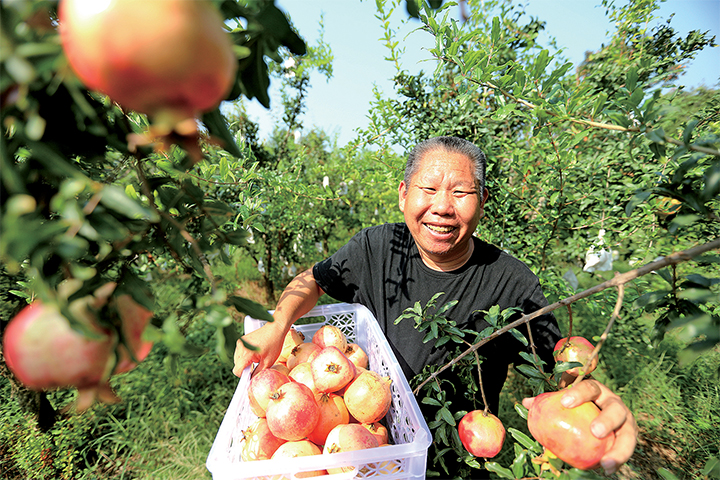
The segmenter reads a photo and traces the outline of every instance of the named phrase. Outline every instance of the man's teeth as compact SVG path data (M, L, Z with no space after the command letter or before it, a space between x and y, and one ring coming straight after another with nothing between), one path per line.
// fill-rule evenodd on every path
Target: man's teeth
M448 233L454 230L454 227L448 226L440 226L426 225L428 228L436 232L441 233Z

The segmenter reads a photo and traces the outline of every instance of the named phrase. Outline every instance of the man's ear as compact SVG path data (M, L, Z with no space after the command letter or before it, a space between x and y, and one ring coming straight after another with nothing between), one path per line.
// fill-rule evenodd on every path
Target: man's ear
M489 197L489 191L487 188L483 188L483 192L481 198L481 203L483 207L485 203Z
M407 187L404 181L405 180L401 181L398 189L399 199L399 207L400 211L404 213L405 199L406 199L407 191Z
M483 188L483 192L480 196L480 208L479 206L480 214L480 218L484 217L485 212L484 211L484 206L489 196L489 192L487 188Z

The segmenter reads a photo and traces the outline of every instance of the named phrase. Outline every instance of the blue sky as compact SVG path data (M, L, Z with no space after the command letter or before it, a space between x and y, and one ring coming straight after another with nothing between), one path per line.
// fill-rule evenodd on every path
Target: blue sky
M375 0L276 0L276 6L288 13L299 32L310 43L315 43L318 37L320 17L324 14L325 40L330 46L335 57L333 77L327 80L319 74L312 75L306 113L303 118L305 128L316 126L330 134L337 135L339 145L344 145L353 139L355 129L365 127L374 85L388 95L393 95L392 78L395 72L393 64L382 59L389 53L380 40L383 33L379 20L375 18ZM545 31L539 39L542 44L547 44L549 35L554 37L568 59L576 65L582 61L586 50L596 50L610 38L609 33L614 30L598 0L525 0L525 13L546 22ZM671 26L683 36L691 30L709 31L720 44L720 0L667 0L655 14L664 22L674 12ZM434 65L427 50L432 43L432 36L423 32L413 32L419 24L411 19L401 30L404 40L403 67L413 73L423 70L432 72ZM705 49L690 65L686 73L679 82L690 87L701 85L716 86L720 83L720 47ZM271 87L271 110L266 110L255 101L248 103L248 113L261 127L260 135L265 138L276 119L280 117L278 92ZM394 27L407 18L406 11L399 9L394 16Z

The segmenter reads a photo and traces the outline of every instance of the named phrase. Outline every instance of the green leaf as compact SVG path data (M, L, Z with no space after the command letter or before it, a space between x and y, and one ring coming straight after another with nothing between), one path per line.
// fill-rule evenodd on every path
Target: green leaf
M683 135L683 143L688 144L689 144L691 139L692 139L692 135L693 131L699 122L698 119L691 119L687 124L684 130Z
M629 98L629 101L633 108L637 107L643 99L644 97L644 93L643 88L639 87L634 90Z
M406 8L407 12L411 17L415 18L419 18L420 10L419 12L419 7L417 1L418 0L406 0Z
M664 468L665 467L659 467L657 473L665 480L681 480L677 476L670 471Z
M601 113L604 108L605 104L607 100L607 94L603 92L597 94L593 107L592 112L592 117L595 118Z
M222 115L219 107L211 111L204 113L202 117L202 122L207 128L209 133L220 140L222 148L232 155L237 158L243 158L243 155L236 142L233 136L228 129L226 120Z
M457 425L456 424L455 420L450 410L445 407L443 407L439 410L438 414L444 421L453 426Z
M492 44L497 45L500 39L500 21L499 17L495 16L492 20L491 39Z
M532 378L541 379L545 379L545 375L541 372L537 370L537 368L528 365L522 364L516 366L516 369L526 376Z
M438 406L442 406L442 404L438 400L431 397L423 397L421 401L421 403L431 405Z
M240 312L249 315L254 318L272 322L274 320L271 314L260 304L249 299L237 296L230 296L226 303L229 306L233 306Z
M528 339L521 333L515 328L514 328L510 330L509 331L513 337L525 346L529 345Z
M529 450L534 451L538 449L538 445L536 441L528 436L524 433L514 428L509 428L508 431L516 441ZM527 409L525 409L525 416L522 418L527 419Z
M127 195L124 188L114 185L106 185L102 188L100 203L116 212L121 214L128 218L133 219L146 220L154 223L160 220L157 213L143 206L135 200Z
M652 191L646 190L639 190L633 196L626 206L625 211L626 216L631 216L632 212L636 206L643 203L652 195Z
M638 77L637 67L632 67L627 71L626 75L626 79L625 86L628 91L634 91L636 88Z
M504 478L514 480L515 476L513 475L512 471L507 468L503 467L499 464L495 462L486 462L485 467L488 471L496 473L500 478Z

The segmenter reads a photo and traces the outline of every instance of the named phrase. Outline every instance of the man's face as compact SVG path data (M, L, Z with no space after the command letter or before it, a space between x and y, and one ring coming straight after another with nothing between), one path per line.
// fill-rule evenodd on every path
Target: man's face
M421 158L419 167L407 186L403 180L399 187L399 205L411 233L420 251L421 256L427 265L434 268L450 265L460 262L456 269L469 258L469 241L483 214L483 206L487 196L487 189L480 192L475 180L473 164L470 159L460 154L448 152L443 149L437 149L428 152Z

